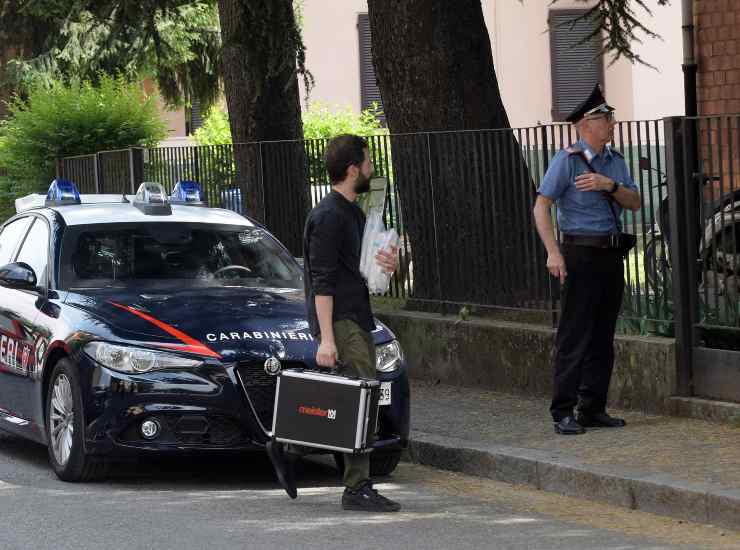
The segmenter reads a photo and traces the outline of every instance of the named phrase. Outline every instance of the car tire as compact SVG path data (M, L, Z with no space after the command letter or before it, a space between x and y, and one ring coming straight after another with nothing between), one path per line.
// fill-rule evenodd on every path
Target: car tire
M400 461L402 451L385 452L373 451L370 455L370 473L371 477L380 477L387 476L393 473ZM344 475L344 457L342 453L334 453L334 460L340 475Z
M84 422L81 390L77 371L69 360L61 359L55 366L52 372L46 398L46 419L47 445L50 464L59 479L69 482L91 481L104 477L107 469L106 463L99 459L86 455L84 451Z

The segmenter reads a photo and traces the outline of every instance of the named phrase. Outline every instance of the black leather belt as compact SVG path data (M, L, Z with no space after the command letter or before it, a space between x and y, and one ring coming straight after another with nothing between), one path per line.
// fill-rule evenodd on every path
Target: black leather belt
M619 236L616 234L601 236L569 235L563 233L562 242L565 244L598 248L620 248Z

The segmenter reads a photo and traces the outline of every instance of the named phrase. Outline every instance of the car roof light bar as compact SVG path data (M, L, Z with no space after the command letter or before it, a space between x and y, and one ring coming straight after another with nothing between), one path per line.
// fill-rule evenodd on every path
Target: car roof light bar
M165 191L161 184L153 182L143 182L140 186L134 199L133 205L145 214L150 215L170 215L172 212L171 206Z

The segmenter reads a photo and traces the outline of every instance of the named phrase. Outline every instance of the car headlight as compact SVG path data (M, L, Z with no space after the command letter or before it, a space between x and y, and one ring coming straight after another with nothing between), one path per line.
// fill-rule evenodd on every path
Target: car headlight
M85 352L99 363L106 367L120 372L137 374L156 370L176 368L193 368L201 365L202 361L187 358L172 354L134 347L122 346L101 342L91 342L84 347Z
M403 358L403 354L399 342L394 340L395 341L380 345L376 347L376 370L382 372L390 372L398 369Z

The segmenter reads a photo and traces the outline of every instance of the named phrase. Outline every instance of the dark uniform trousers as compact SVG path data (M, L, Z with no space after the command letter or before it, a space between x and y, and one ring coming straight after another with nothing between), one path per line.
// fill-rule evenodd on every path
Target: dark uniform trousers
M561 316L557 332L554 365L554 392L550 410L555 423L573 414L575 408L585 414L593 414L605 411L608 390L613 369L614 357L613 339L624 292L623 258L618 250L569 245L565 245L563 251L567 272L566 280L561 290Z

